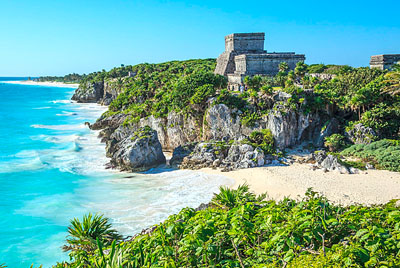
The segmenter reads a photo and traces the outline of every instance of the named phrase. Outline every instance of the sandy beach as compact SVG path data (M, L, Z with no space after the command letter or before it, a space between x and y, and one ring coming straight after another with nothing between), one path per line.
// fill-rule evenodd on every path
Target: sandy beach
M38 82L30 80L26 80L24 81L1 81L1 83L15 84L30 85L48 86L57 87L77 88L78 88L79 84L71 83L53 82Z
M303 197L308 188L312 187L314 191L316 191L327 197L330 201L346 205L354 203L359 203L368 205L385 203L393 199L400 199L400 173L381 170L370 170L357 174L340 174L336 172L329 172L325 173L321 170L312 171L307 164L295 164L288 166L271 166L247 169L243 169L229 172L223 172L209 168L201 169L200 172L225 176L235 180L234 188L241 184L247 183L250 187L251 191L257 194L267 193L269 199L280 200L285 197L289 197L297 199Z

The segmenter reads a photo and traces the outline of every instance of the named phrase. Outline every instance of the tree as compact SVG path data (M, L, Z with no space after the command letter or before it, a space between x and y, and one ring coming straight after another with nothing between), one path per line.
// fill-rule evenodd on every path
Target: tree
M300 77L300 78L304 77L305 73L306 75L307 69L307 65L303 62L298 62L296 65L294 72L296 76Z
M384 79L385 77L384 83L388 84L385 86L384 91L385 92L393 96L400 95L400 71L396 71L394 72L390 72L386 74L385 73Z
M262 77L259 75L252 76L254 77L247 76L244 78L244 82L247 87L251 89L253 89L257 91L260 89L262 82Z
M279 65L279 72L281 72L286 73L289 69L289 65L285 62L281 62Z
M392 65L391 69L394 71L400 72L400 61L398 62L397 63Z
M83 216L82 222L78 219L74 218L71 222L71 224L68 228L68 237L66 241L67 245L62 246L64 251L73 251L82 250L88 252L94 251L97 247L97 239L102 243L107 246L111 244L113 240L122 240L122 236L118 234L116 230L112 228L111 222L109 224L109 219L101 215L88 213L88 214Z
M281 72L279 72L275 77L274 79L276 83L277 84L281 86L282 87L286 86L285 85L285 81L287 80L287 77L285 73Z

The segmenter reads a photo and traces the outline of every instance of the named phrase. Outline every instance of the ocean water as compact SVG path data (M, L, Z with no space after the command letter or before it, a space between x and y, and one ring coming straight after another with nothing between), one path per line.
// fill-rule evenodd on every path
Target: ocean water
M60 250L66 236L66 228L72 218L79 217L88 212L101 213L112 219L114 227L124 235L132 235L146 227L158 223L186 206L195 207L201 203L209 201L220 185L228 185L233 182L223 177L209 176L196 172L158 168L145 173L125 173L104 169L106 161L104 146L97 137L98 133L90 130L83 123L87 121L94 122L106 108L93 104L78 104L69 100L75 89L26 85L6 84L1 82L12 78L0 78L0 262L12 268L29 267L32 263L49 267L57 261L68 260L68 255Z

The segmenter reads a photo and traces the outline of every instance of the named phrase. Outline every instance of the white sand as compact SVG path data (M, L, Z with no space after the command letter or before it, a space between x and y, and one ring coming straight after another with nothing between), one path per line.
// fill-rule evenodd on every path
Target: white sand
M311 187L316 191L324 195L331 201L345 205L353 203L370 204L378 204L385 203L393 199L400 199L400 173L380 170L369 170L360 174L340 174L336 172L329 172L325 173L321 170L312 171L307 164L295 164L288 166L272 166L238 170L229 172L223 172L209 168L199 170L208 174L215 174L222 175L235 180L234 188L241 184L247 183L250 187L251 191L257 194L267 193L269 198L279 200L285 197L298 198L303 197L307 189Z
M27 85L37 85L44 86L61 87L74 88L78 88L79 84L71 83L53 82L38 82L30 80L25 80L23 81L0 81L0 83L16 84Z

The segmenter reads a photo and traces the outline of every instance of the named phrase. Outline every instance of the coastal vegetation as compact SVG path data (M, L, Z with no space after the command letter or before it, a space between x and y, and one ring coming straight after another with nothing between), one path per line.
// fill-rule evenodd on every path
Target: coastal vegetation
M72 83L80 83L82 79L86 76L85 74L81 75L79 74L74 73L63 76L44 76L37 78L34 79L34 81L41 82L53 82Z
M302 201L297 201L286 198L279 202L265 200L265 195L257 196L249 192L248 186L243 185L234 190L222 187L209 204L200 209L186 208L145 232L124 240L116 239L110 244L104 242L103 236L95 237L87 233L78 233L79 241L84 241L82 247L77 247L75 243L69 245L71 261L57 264L53 267L100 267L104 268L125 267L304 267L398 267L400 263L400 214L398 201L395 200L384 205L368 206L359 205L343 206L332 204L324 197L309 189ZM70 229L75 229L76 220L72 220ZM97 229L97 223L91 225L91 229Z
M355 68L348 66L316 64L309 65L299 62L294 70L290 71L286 63L280 64L278 74L272 77L257 75L243 78L246 90L240 92L227 90L227 78L213 73L216 63L214 59L175 61L157 64L143 64L114 68L108 72L104 70L86 75L81 80L79 88L83 89L99 83L107 83L117 89L118 93L110 103L108 111L102 117L124 115L124 125L129 125L151 116L155 118L166 118L173 112L193 118L200 130L206 122L205 117L207 110L214 105L223 104L230 108L234 118L239 118L242 126L253 128L264 118L276 113L284 115L291 112L317 115L326 122L321 131L331 122L335 122L335 131L326 136L321 145L330 151L338 153L342 150L354 144L366 144L384 139L398 140L400 127L400 96L399 92L400 70L396 64L391 71L361 67ZM275 149L264 145L275 143L270 141L263 144L265 153ZM389 168L386 164L377 164L377 168ZM367 161L363 156L359 161ZM267 130L255 129L262 132ZM247 137L248 142L253 138ZM200 138L202 133L197 134Z

